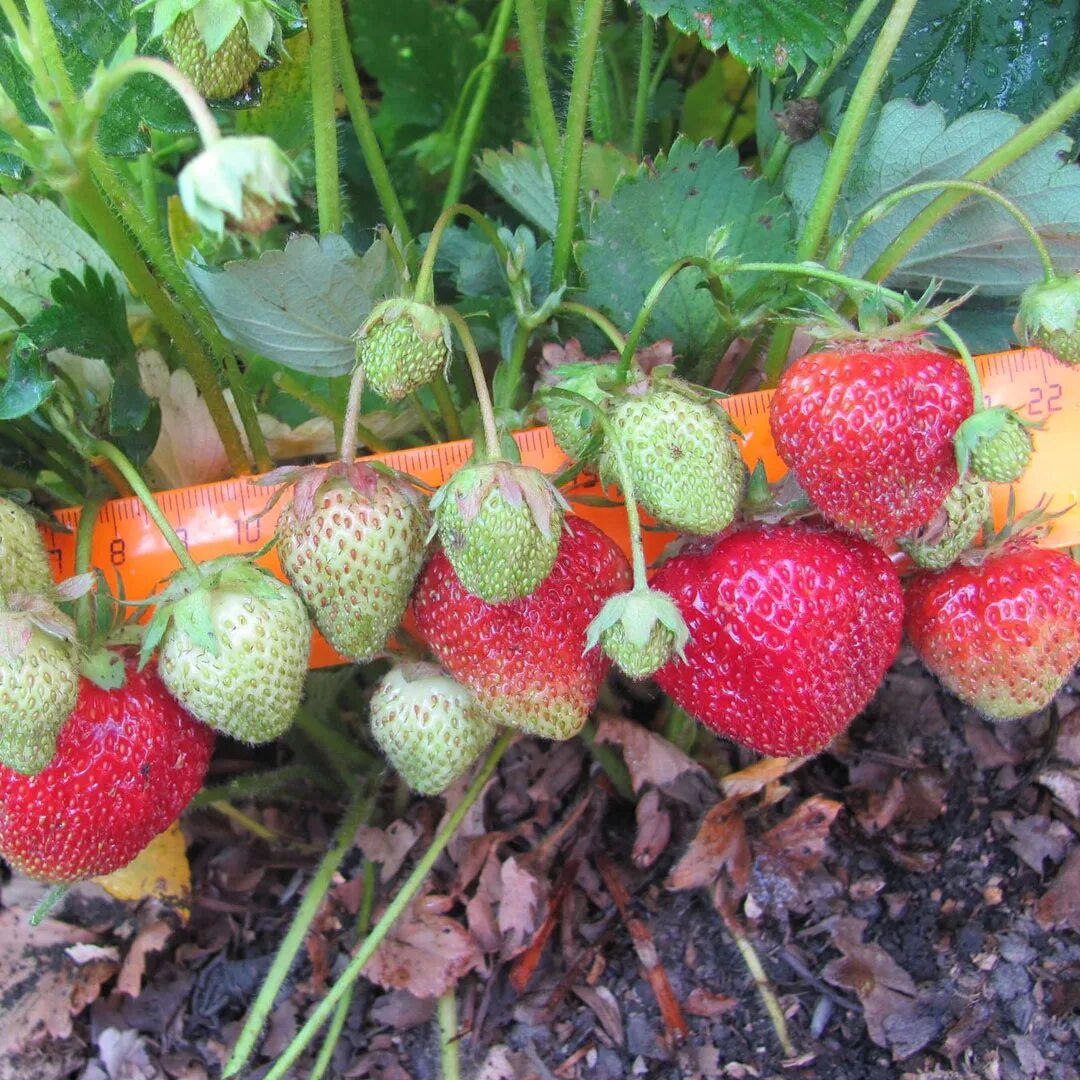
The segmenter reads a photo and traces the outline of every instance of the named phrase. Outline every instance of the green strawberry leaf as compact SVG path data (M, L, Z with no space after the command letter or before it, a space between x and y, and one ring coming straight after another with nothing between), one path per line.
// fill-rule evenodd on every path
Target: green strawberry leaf
M0 391L0 420L11 420L27 415L35 410L49 398L55 385L55 380L48 377L47 371L42 352L27 335L19 334L9 355L7 377Z
M908 96L920 104L937 102L951 119L973 110L1002 109L1030 119L1049 105L1080 76L1080 31L1075 8L1056 0L1014 0L1008 4L995 0L920 0L890 63L882 89L891 97ZM830 85L850 88L864 67L888 10L880 6L832 78ZM1080 117L1074 117L1066 129L1073 135L1080 133Z
M100 279L108 277L118 284L123 281L122 275L96 241L78 227L53 203L19 194L9 198L0 197L0 297L26 320L32 319L51 304L51 284L63 269L79 277L90 267ZM0 338L12 332L16 324L5 311L0 310Z
M284 251L267 251L259 259L231 262L218 273L187 264L188 273L207 302L224 336L256 353L295 370L327 376L344 375L353 369L355 358L353 335L378 301L398 293L401 282L384 240L376 240L362 256L357 256L344 238L331 234L320 241L308 234L291 237Z
M681 32L698 37L704 46L715 52L725 45L747 67L762 70L771 77L779 76L790 67L801 75L808 58L821 62L829 57L835 44L842 40L846 6L831 0L743 0L733 3L722 0L641 0L641 11L658 19L666 14Z
M577 249L586 284L580 300L603 311L624 331L630 328L647 294L661 273L680 257L712 255L712 238L719 228L725 232L724 256L787 261L792 231L787 204L764 179L752 180L740 166L737 152L731 146L720 150L707 142L697 146L680 137L667 155L661 155L618 184L610 199L597 202L586 225L586 238ZM723 313L708 291L701 288L702 274L694 269L683 271L668 285L647 326L644 343L670 337L676 354L692 362L711 351L716 340L735 330L741 304L749 303L750 291L761 282L760 275L734 274L730 282L734 314Z
M528 221L551 237L556 231L558 211L553 178L540 150L535 147L519 143L511 150L484 150L477 171L493 190Z
M832 225L834 236L879 198L914 182L958 178L1023 126L1019 117L991 110L969 113L951 122L937 104L918 106L905 98L887 102L866 127L843 186ZM1011 215L987 199L974 195L940 223L909 253L888 281L893 286L921 290L934 278L943 282L946 291L958 293L977 285L984 296L1014 296L1043 275L1041 265L1029 240ZM1080 172L1072 162L1071 141L1055 134L994 178L990 185L1017 203L1043 235L1059 273L1080 270ZM843 269L859 277L920 210L936 197L936 191L910 197L864 232L853 247ZM820 134L793 149L784 172L784 189L801 220L805 220L821 179L829 146Z

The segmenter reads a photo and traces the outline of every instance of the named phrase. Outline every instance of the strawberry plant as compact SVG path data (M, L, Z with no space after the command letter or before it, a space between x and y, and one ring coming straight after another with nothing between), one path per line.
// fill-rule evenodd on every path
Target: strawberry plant
M0 0L0 855L27 874L61 884L117 870L177 819L204 780L216 730L249 765L268 760L352 801L224 1070L238 1076L361 819L414 792L450 801L424 855L267 1077L284 1077L328 1022L324 1069L355 982L410 903L515 739L583 740L611 790L628 795L627 765L596 736L595 711L624 712L692 748L699 728L764 756L826 754L873 698L906 636L928 668L960 701L992 720L1026 719L1050 705L1080 659L1074 463L1061 461L1055 490L1025 488L1032 462L1047 463L1050 424L1076 423L1075 384L1054 376L1022 405L984 393L978 355L1029 345L1064 372L1080 357L1080 180L1074 143L1080 99L1076 51L1042 2L1003 22L933 0L727 4L714 0L403 0L390 4L313 0ZM171 560L154 588L127 589L144 549L94 526L102 504L116 499ZM1014 518L1050 501L1054 531L996 548L995 498L1010 484ZM308 667L333 652L350 707L318 693ZM73 549L41 545L53 514L81 505ZM425 454L432 486L367 456ZM234 480L239 517L219 513L205 484ZM557 444L538 469L533 431L546 423ZM757 429L743 393L772 392ZM1006 80L994 66L1004 54L1032 77ZM446 1075L456 1075L456 1041L443 1038ZM261 505L245 502L247 476L266 489ZM383 759L408 787L383 790ZM98 805L104 784L119 793L110 812Z

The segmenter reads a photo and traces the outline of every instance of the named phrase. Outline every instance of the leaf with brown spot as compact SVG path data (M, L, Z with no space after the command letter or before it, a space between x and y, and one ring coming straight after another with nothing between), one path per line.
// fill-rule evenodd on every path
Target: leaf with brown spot
M498 914L498 925L502 940L502 957L507 960L517 955L526 947L542 916L546 890L540 881L521 866L517 859L512 856L502 863L500 875L501 893Z

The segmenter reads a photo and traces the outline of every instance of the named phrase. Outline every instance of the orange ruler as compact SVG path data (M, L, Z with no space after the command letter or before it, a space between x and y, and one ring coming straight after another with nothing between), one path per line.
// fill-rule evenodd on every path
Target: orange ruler
M1041 498L1052 498L1051 511L1071 508L1055 520L1045 542L1056 547L1080 545L1080 368L1070 368L1042 350L1020 350L976 357L987 404L1005 404L1044 426L1034 432L1035 454L1021 481L1014 486L1018 512L1032 508ZM278 508L257 519L273 491L244 478L160 492L155 497L197 563L223 555L258 551L275 532ZM119 578L127 599L147 599L179 563L137 498L110 501L101 510L93 538L91 561L113 583ZM732 396L721 403L742 433L742 453L749 467L762 460L771 482L786 472L772 442L768 421L770 390ZM372 456L434 487L441 485L471 455L471 441L465 440ZM629 551L625 513L621 505L594 505L605 494L595 482L584 478L565 491L576 513L594 522ZM568 464L546 427L516 434L523 462L552 474ZM43 529L58 579L73 573L75 533L80 511L76 508L58 511L56 518L72 532ZM674 535L650 529L645 534L646 555L653 560ZM342 661L320 637L313 646L312 666L325 666ZM994 488L995 515L999 523L1004 520L1009 488L999 485ZM275 551L260 559L266 567L282 575Z

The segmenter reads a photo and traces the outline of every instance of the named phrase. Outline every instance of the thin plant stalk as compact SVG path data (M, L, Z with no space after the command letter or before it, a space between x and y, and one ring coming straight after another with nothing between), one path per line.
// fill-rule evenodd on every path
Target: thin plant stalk
M707 270L708 262L700 257L688 256L676 260L664 270L654 283L646 297L622 348L619 367L619 375L624 378L628 375L638 343L650 317L667 285L682 271L691 267Z
M83 178L69 191L69 196L116 262L119 268L172 339L179 354L201 394L221 439L230 466L236 474L249 473L250 467L238 429L226 402L215 371L200 342L181 311L144 262L124 226L112 212L91 180Z
M76 533L76 543L74 573L77 577L90 571L91 563L93 534L101 508L105 501L104 495L99 492L88 497L82 506ZM75 618L78 640L83 647L89 644L92 631L92 594L88 592L78 599L75 606Z
M444 374L440 372L432 382L431 387L440 416L446 428L448 439L460 439L464 437L464 431L450 392L449 385Z
M62 53L44 0L27 0L27 13L29 17L32 34L45 66L54 81L60 100L61 109L64 114L70 116L76 105L76 95L72 81L64 63Z
M322 859L274 959L241 1031L225 1070L225 1076L237 1075L250 1059L279 992L302 946L312 923L346 855L352 850L355 834L360 825L371 816L374 798L366 792L354 798L343 818L330 848Z
M827 160L824 171L796 248L795 261L814 259L827 235L836 201L851 165L857 145L876 94L918 0L894 0L865 66L857 81ZM782 370L794 336L794 326L778 326L771 343L765 366L765 380L768 385L775 384Z
M476 345L468 325L458 312L450 308L441 308L456 331L464 349L468 365L473 379L483 426L486 454L492 459L499 457L499 437L495 423L493 406Z
M963 180L985 183L1056 132L1080 107L1080 81L1076 82L1042 113L989 153L963 176ZM927 206L909 223L867 270L866 277L874 281L884 281L919 241L966 197L962 191L946 191Z
M356 458L358 418L360 414L364 383L364 368L358 364L353 373L350 383L346 409L343 424L339 460L346 465L351 465Z
M611 320L595 309L575 301L564 301L559 305L558 312L570 315L576 315L586 318L604 333L615 349L621 354L626 344L625 338Z
M441 1080L460 1080L461 1074L460 1065L457 997L455 987L451 987L439 997L437 1009L441 1071Z
M1000 206L1016 220L1035 249L1043 270L1045 281L1049 283L1055 278L1053 262L1046 245L1031 220L1016 203L994 189L977 182L961 180L933 180L910 185L880 199L860 215L837 240L826 262L827 267L839 269L862 232L888 214L908 196L942 189L983 196Z
M854 42L882 0L863 0L845 27L844 37L826 63L814 71L798 95L799 99L814 99L821 93L835 69ZM794 144L782 131L776 141L762 174L771 181L777 178L787 159Z
M521 388L524 362L532 332L530 324L524 320L519 320L514 333L507 370L507 377L504 383L509 400L499 403L512 407L517 399Z
M340 1000L328 1028L326 1037L313 1066L309 1080L321 1080L329 1067L331 1059L351 1008L355 988L350 986ZM375 864L367 860L363 868L363 890L360 907L357 918L356 933L357 937L363 937L369 931L374 899L376 877Z
M543 152L555 184L558 185L562 170L562 143L545 67L542 25L537 0L516 0L518 35L532 113Z
M447 209L460 199L470 167L473 150L490 96L497 69L497 61L503 51L514 9L514 0L501 0L483 66L458 144L447 188L444 196L443 209Z
M515 735L514 730L505 730L498 739L459 803L448 817L411 873L339 978L329 989L323 999L265 1076L263 1080L284 1080L299 1057L334 1013L339 1001L356 981L390 929L412 900L437 860L456 833L465 817L480 795Z
M340 234L342 229L342 213L339 180L337 128L334 100L337 83L335 78L332 8L340 5L340 0L309 0L308 13L311 42L311 92L314 152L316 172L316 194L320 235Z
M354 131L366 166L387 221L405 246L411 243L412 235L373 127L353 58L345 21L341 0L331 0L331 20L339 79Z
M577 223L582 165L590 90L604 12L605 0L584 0L581 22L575 56L563 147L562 170L558 193L559 202L557 230L554 245L552 272L552 288L557 289L565 283L570 266L573 238Z
M649 105L653 47L655 34L655 23L651 17L641 12L641 36L639 62L631 135L631 153L640 160L643 154L645 132Z
M502 266L505 267L509 259L509 252L492 223L480 212L464 203L454 203L441 212L430 233L424 255L417 273L414 289L414 297L418 302L431 303L434 297L434 276L437 253L446 229L458 215L465 216L478 225L494 248Z

